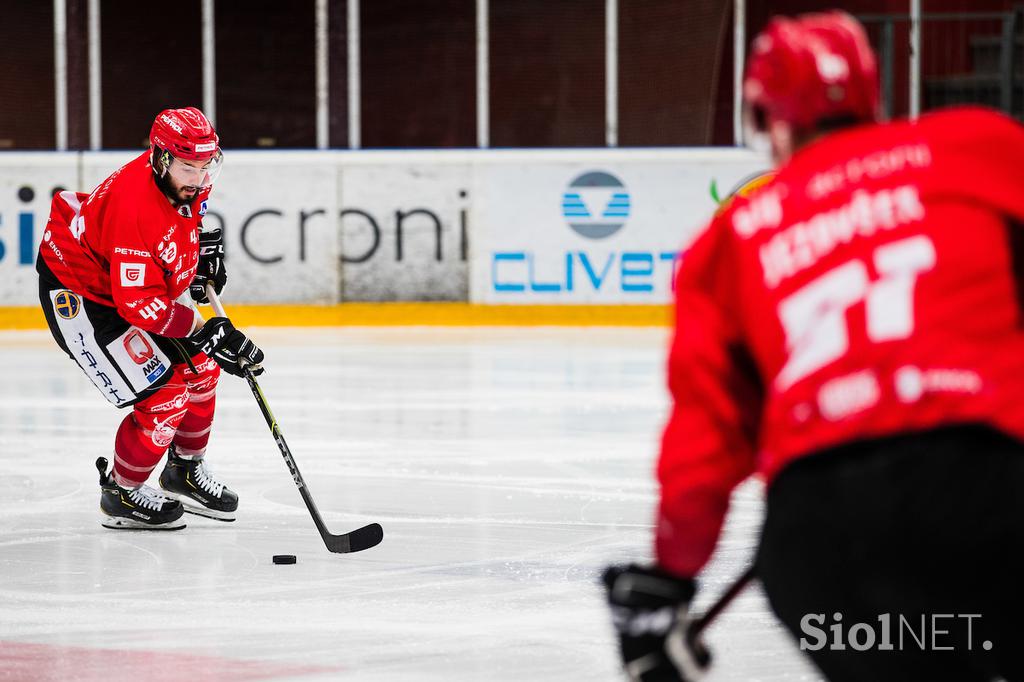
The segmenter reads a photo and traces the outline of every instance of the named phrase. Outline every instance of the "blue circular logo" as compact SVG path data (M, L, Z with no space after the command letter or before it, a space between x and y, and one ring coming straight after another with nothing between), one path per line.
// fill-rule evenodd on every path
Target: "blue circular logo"
M572 181L562 196L562 212L570 227L581 236L591 239L601 239L612 235L623 227L630 214L631 202L629 193L624 184L612 174L601 171L589 171L579 176Z
M58 292L54 298L54 309L59 316L64 319L71 319L77 316L81 306L81 301L79 297L71 292L66 290Z

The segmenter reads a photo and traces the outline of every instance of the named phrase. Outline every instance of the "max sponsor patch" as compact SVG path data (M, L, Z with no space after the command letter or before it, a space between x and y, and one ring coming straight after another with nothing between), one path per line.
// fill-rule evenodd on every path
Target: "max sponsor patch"
M172 364L169 358L157 345L148 333L136 327L132 327L106 345L106 349L121 370L135 392L141 392L156 382L168 372Z

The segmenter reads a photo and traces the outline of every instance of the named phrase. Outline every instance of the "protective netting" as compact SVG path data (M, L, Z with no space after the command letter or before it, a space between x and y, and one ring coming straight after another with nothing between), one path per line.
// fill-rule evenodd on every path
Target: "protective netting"
M922 0L919 103L919 111L955 104L976 103L997 107L1021 116L1021 26L1020 5L1012 0ZM850 0L838 4L862 21L878 57L883 105L888 116L903 116L910 113L911 61L909 3L904 0ZM752 37L775 14L790 14L822 10L822 3L805 0L771 0L767 2L749 3L748 34Z
M733 144L733 0L617 0L615 121L608 120L607 0L488 0L487 141L493 147L602 147L611 139L623 146ZM327 0L327 145L337 148L475 147L478 142L478 0L360 0L359 8L357 136L350 135L348 0ZM101 121L94 132L89 125L90 82L88 0L66 0L67 145L71 149L87 149L96 138L102 148L141 148L154 114L167 106L203 106L202 0L180 0L172 18L157 19L148 4L125 0L99 0ZM214 120L227 148L309 148L317 146L316 0L214 0ZM1022 22L1012 0L923 0L920 102L922 110L959 102L983 102L1022 114ZM0 149L54 149L57 143L53 3L0 0L0 93ZM879 55L884 104L891 115L907 114L910 107L908 3L903 0L848 0L842 7L861 18ZM808 0L747 1L746 34L751 39L773 15L821 10L821 3Z
M0 149L53 149L56 144L55 120L54 55L54 27L52 2L21 2L6 0L0 3L0 63Z

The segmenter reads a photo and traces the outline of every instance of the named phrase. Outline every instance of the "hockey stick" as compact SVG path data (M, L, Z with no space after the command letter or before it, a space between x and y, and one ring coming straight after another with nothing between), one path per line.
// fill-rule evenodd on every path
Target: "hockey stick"
M750 582L756 575L756 568L753 564L735 579L733 583L704 614L689 623L686 630L686 640L692 646L701 634L721 613Z
M347 553L361 551L374 547L382 541L383 537L382 527L376 522L344 534L336 535L329 532L315 504L265 397L252 372L243 365L242 369L252 392L268 425L303 500L328 550L333 553ZM218 316L227 318L227 315L216 293L211 285L207 284L206 292L211 305Z

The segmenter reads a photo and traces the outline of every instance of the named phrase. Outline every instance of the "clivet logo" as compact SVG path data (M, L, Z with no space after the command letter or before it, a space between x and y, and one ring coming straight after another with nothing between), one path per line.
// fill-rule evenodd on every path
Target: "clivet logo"
M561 193L561 217L576 235L583 238L560 248L539 244L519 249L495 251L491 254L491 291L502 294L589 296L603 292L628 296L651 294L658 288L670 288L679 256L676 250L653 250L631 246L629 240L622 240L623 229L634 214L632 196L625 182L607 170L592 169L574 175Z
M613 174L603 171L588 171L573 179L562 195L562 214L573 231L587 239L603 239L616 233L623 227L630 214L631 204L631 197L623 182Z

